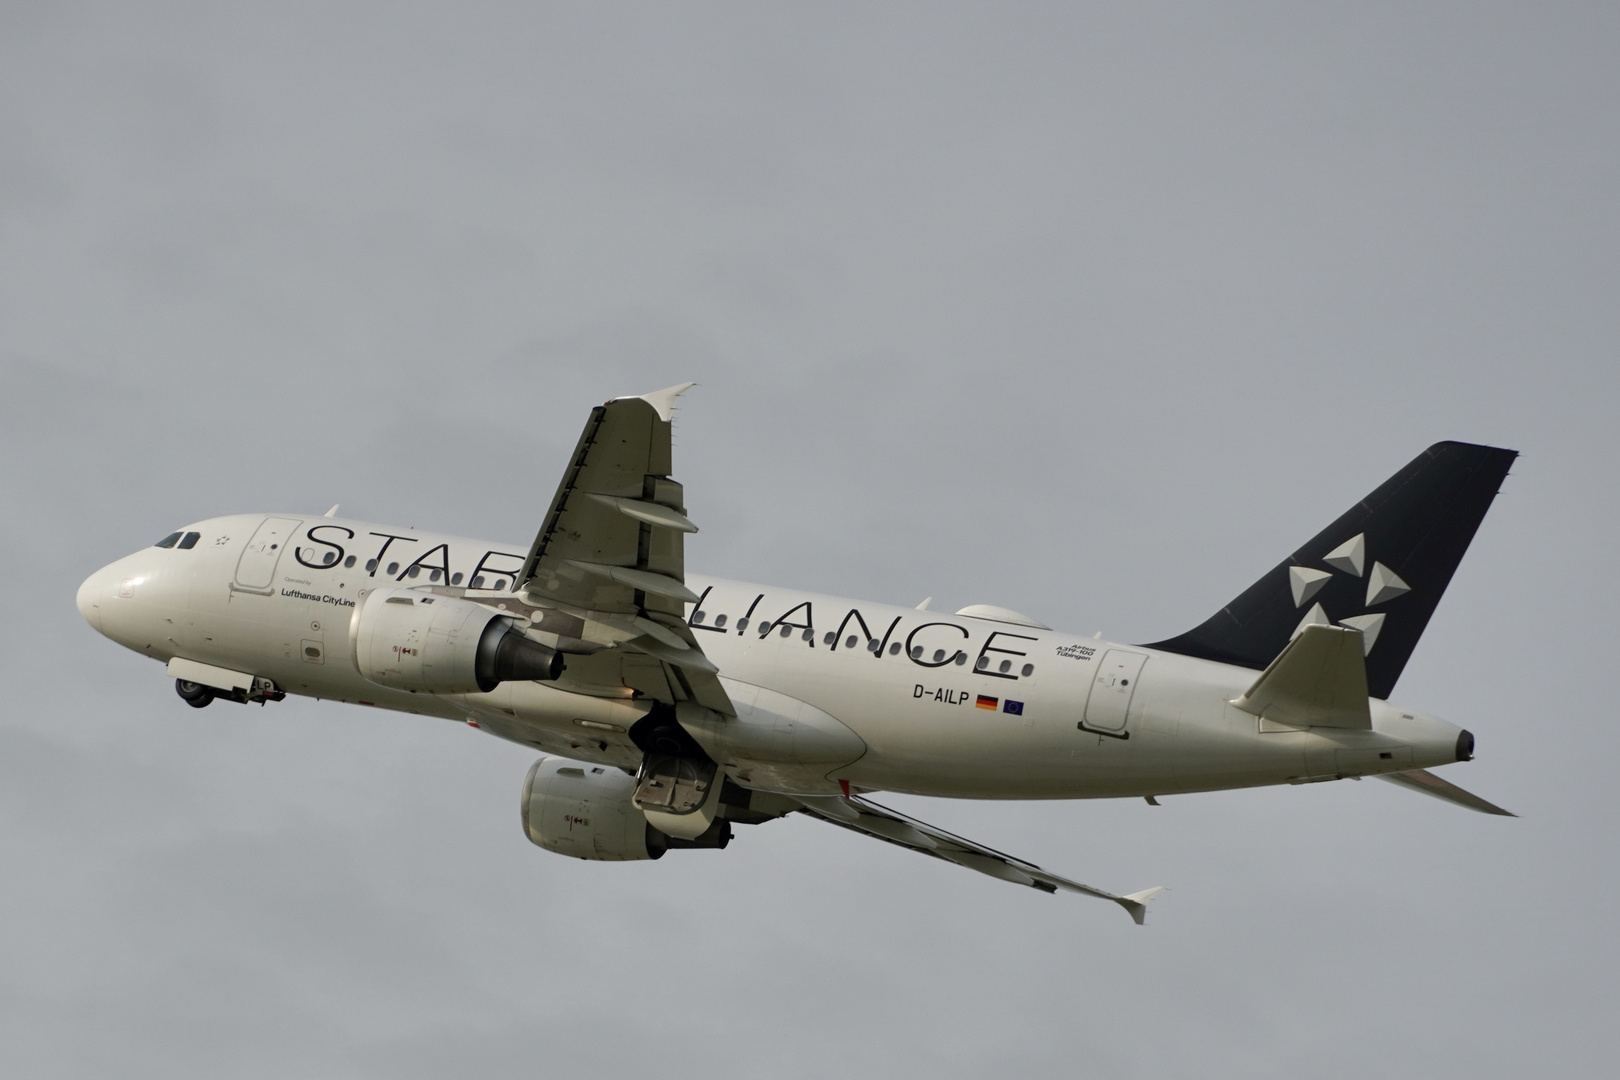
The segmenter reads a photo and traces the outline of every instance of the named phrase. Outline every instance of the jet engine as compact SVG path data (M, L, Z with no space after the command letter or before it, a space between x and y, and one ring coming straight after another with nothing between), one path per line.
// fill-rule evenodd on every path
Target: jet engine
M356 607L349 626L354 665L366 680L397 690L438 694L486 692L505 680L555 680L563 670L563 655L532 639L514 626L514 619L490 608L464 600L404 589L380 589L370 592Z
M521 808L524 829L532 843L549 851L588 860L623 861L658 859L670 848L724 848L731 839L730 822L717 818L706 832L691 841L669 837L650 825L642 811L630 802L637 780L618 769L551 756L537 760L529 771L523 789Z

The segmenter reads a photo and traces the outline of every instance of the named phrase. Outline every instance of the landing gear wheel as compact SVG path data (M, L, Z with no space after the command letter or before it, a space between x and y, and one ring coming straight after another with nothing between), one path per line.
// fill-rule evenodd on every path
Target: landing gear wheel
M204 708L213 701L215 695L212 689L197 683L177 678L175 686L177 694L189 705L195 708Z

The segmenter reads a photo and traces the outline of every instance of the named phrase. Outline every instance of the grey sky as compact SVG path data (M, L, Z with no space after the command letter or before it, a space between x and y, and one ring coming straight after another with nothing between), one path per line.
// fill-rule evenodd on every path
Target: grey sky
M78 5L0 4L0 550L12 572L0 750L0 1069L37 1076L615 1076L650 1066L669 1076L1052 1075L1264 1077L1608 1075L1616 1052L1614 619L1620 250L1620 10L1600 4L1129 5L436 5ZM185 522L239 510L323 510L526 543L592 403L686 380L675 459L701 532L687 547L694 569L897 602L1010 605L1066 629L1146 642L1190 628L1433 440L1460 438L1524 451L1395 695L1475 731L1481 759L1445 775L1525 816L1491 820L1372 781L1128 802L997 804L904 800L920 816L1105 888L1169 885L1145 930L1095 901L1034 894L800 819L742 831L730 849L629 866L587 865L533 849L516 818L527 751L443 722L310 702L188 710L156 666L93 634L71 603L83 575Z

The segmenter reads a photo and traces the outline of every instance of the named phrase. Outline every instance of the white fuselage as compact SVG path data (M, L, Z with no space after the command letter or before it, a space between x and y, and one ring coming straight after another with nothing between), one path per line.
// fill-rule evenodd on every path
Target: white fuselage
M1255 716L1231 706L1257 678L1257 671L1013 623L945 614L687 574L687 585L703 599L688 610L689 625L739 708L741 721L701 735L704 746L741 784L803 791L884 790L969 798L1071 798L1139 796L1307 781L1426 768L1457 761L1458 727L1374 698L1371 731L1317 728L1265 730ZM88 578L78 593L79 609L101 634L165 663L176 657L268 678L286 692L464 721L549 753L633 769L641 757L626 732L650 705L630 690L578 694L557 683L504 683L489 693L432 695L392 691L363 679L351 658L351 616L367 589L480 584L510 589L528 545L497 544L347 520L289 515L279 541L246 551L268 518L260 513L213 519L189 527L202 536L190 550L148 548L111 564ZM853 747L851 761L833 761L804 749L812 738Z

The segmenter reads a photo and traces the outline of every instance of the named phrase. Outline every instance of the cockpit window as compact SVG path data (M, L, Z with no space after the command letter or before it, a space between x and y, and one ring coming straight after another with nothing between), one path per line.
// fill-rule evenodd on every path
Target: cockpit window
M185 533L178 543L176 548L189 550L194 547L200 538L200 533L195 531Z
M161 548L173 548L183 535L181 532L174 532L157 542L154 546Z

